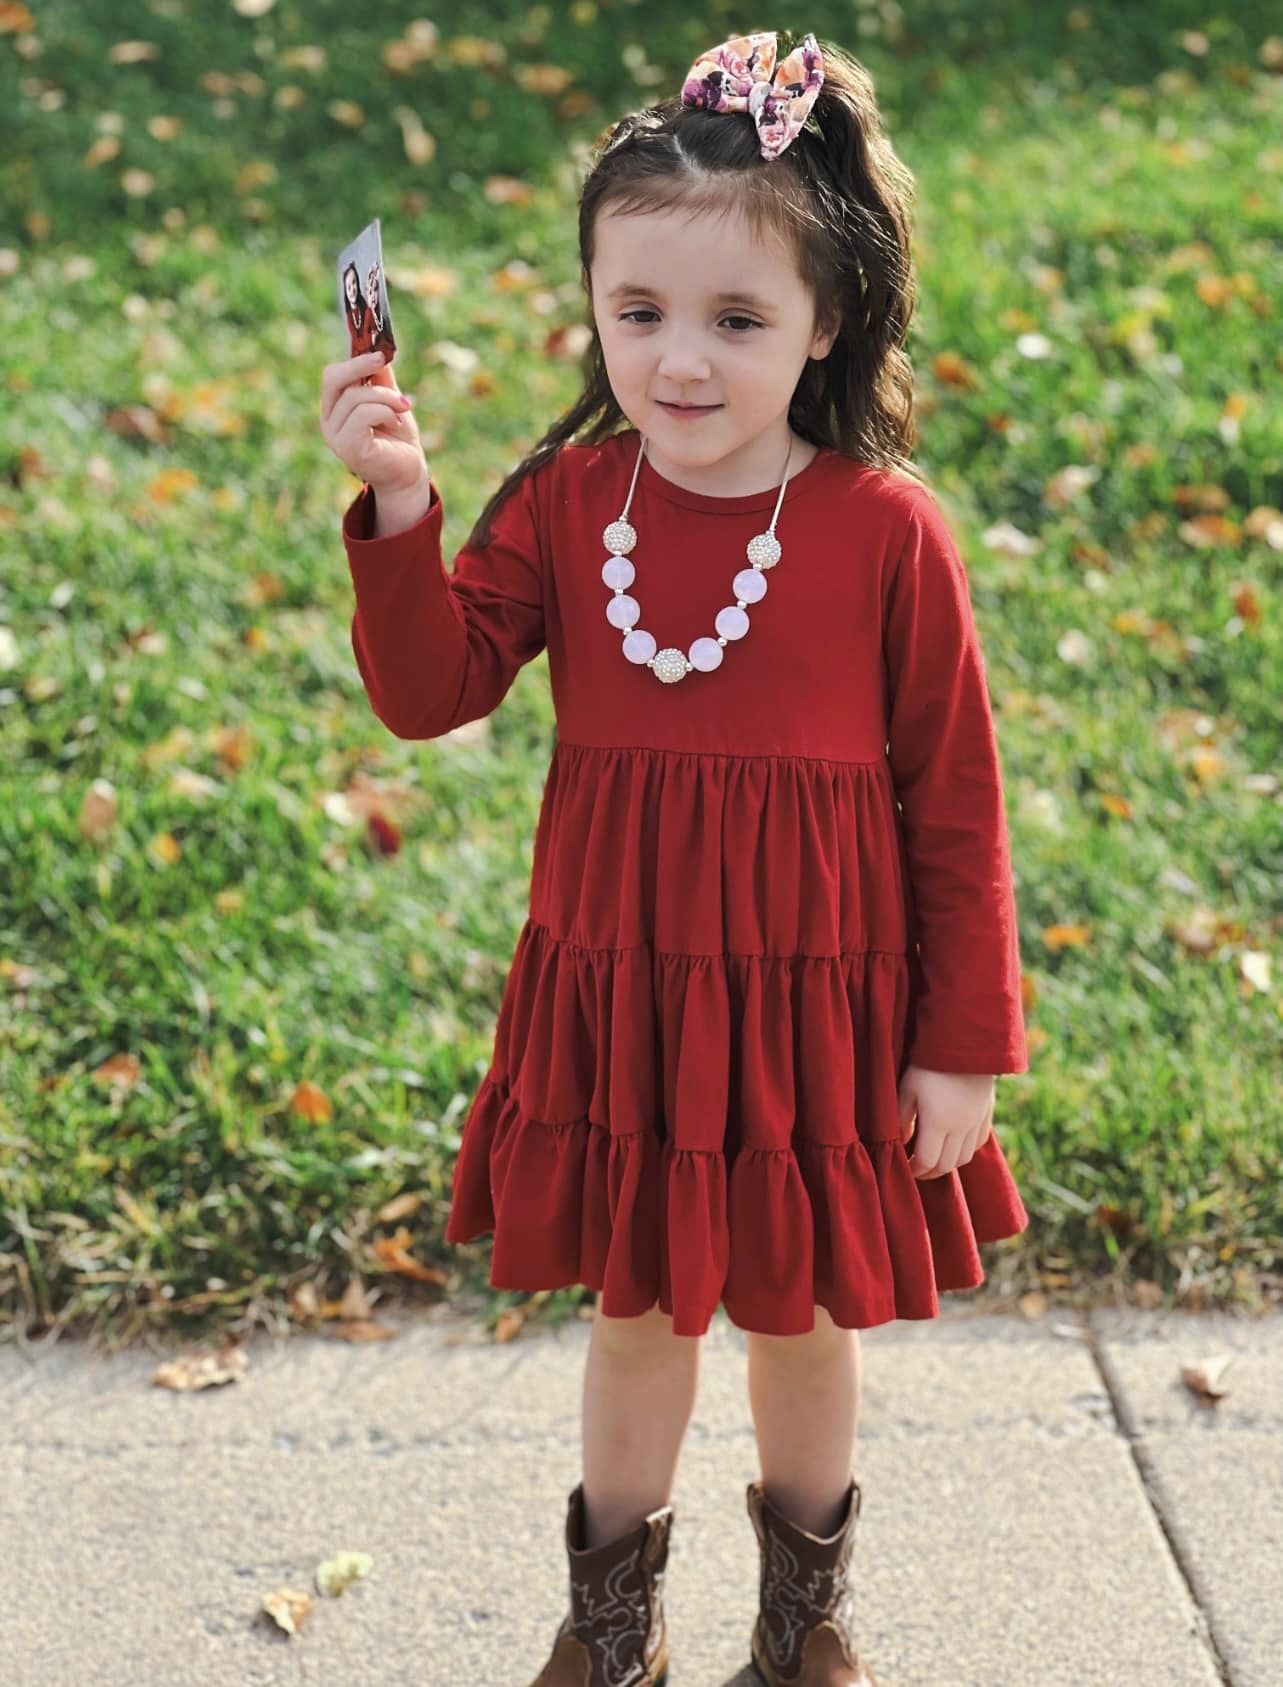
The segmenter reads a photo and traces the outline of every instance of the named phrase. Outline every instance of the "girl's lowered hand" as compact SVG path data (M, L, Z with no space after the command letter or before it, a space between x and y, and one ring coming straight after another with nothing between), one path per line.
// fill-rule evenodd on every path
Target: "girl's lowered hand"
M907 1066L899 1083L899 1117L902 1140L907 1144L914 1133L915 1113L917 1138L909 1164L916 1179L927 1179L944 1175L968 1163L992 1130L996 1080L991 1075L939 1073L911 1065Z
M382 349L327 365L322 378L320 409L321 432L327 445L352 474L371 485L377 501L402 499L423 487L429 477L417 426L411 410L412 400L400 392Z

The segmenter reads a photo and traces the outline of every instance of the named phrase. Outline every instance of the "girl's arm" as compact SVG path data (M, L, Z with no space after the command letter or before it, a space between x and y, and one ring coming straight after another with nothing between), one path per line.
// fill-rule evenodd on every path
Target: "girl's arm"
M965 567L945 518L928 490L914 488L907 530L884 595L883 631L888 703L888 755L901 816L920 946L921 987L915 994L915 1017L908 1062L934 1071L961 1074L1019 1072L1029 1069L1021 1001L1017 917L997 743Z
M358 669L375 715L400 739L433 739L493 711L508 691L519 669L545 647L543 550L545 477L552 464L546 463L511 490L492 518L492 542L482 550L465 545L455 556L453 574L446 573L441 544L443 505L436 483L429 481L422 515L398 532L396 520L376 525L375 494L367 483L345 514L342 531L356 598L351 638Z

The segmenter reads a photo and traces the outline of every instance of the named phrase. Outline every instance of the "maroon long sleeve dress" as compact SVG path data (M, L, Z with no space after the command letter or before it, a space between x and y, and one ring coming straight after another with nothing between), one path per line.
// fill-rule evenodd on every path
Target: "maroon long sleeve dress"
M737 1327L782 1335L810 1330L817 1302L844 1328L937 1316L940 1292L984 1281L977 1244L1021 1233L1029 1218L995 1134L958 1171L918 1181L898 1129L898 1080L908 1062L948 1074L1027 1071L1015 902L998 751L964 564L936 500L919 485L824 448L789 482L775 531L783 552L744 639L726 643L721 666L668 684L621 654L622 633L607 623L603 530L621 515L640 440L631 428L596 445L565 444L499 506L489 547L463 547L446 572L439 487L421 521L397 535L372 539L373 493L364 487L343 518L354 591L353 653L374 713L399 738L433 739L496 708L522 665L546 648L557 727L534 843L530 899L499 1008L492 1062L465 1121L445 1239L458 1244L493 1230L491 1285L524 1290L582 1284L601 1291L606 1315L639 1315L658 1302L678 1334L702 1335L719 1303ZM664 648L712 634L749 540L768 525L779 488L732 498L690 492L665 478L644 458L630 512L641 623Z

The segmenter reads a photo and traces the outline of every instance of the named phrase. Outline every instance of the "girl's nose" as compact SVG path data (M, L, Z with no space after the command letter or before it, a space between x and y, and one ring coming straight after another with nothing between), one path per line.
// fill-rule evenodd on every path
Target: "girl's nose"
M710 373L708 359L693 348L683 348L674 346L667 349L660 358L659 370L662 375L675 383L685 380L692 381L707 378Z

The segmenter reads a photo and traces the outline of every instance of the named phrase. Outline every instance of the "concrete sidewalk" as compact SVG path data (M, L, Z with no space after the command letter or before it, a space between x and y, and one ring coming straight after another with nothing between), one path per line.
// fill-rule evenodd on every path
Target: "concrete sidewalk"
M159 1356L140 1352L105 1359L65 1340L34 1354L0 1351L0 1682L6 1687L527 1687L546 1657L566 1602L565 1497L579 1476L579 1409L587 1323L493 1345L477 1327L438 1311L396 1321L397 1339L355 1346L321 1337L252 1342L244 1381L186 1396L150 1385ZM852 1567L862 1651L883 1687L1279 1687L1283 1674L1283 1320L1110 1312L1026 1322L950 1296L939 1321L887 1325L862 1333L862 1411L854 1464L865 1493ZM743 1495L756 1470L743 1337L720 1312L703 1344L699 1398L679 1467L666 1597L672 1646L671 1687L748 1687L748 1638L757 1601L757 1551ZM371 1553L374 1569L338 1599L319 1598L300 1635L287 1638L258 1608L281 1585L310 1588L316 1564L345 1548ZM1217 1407L1201 1407L1180 1382L1180 1364L1234 1352Z

